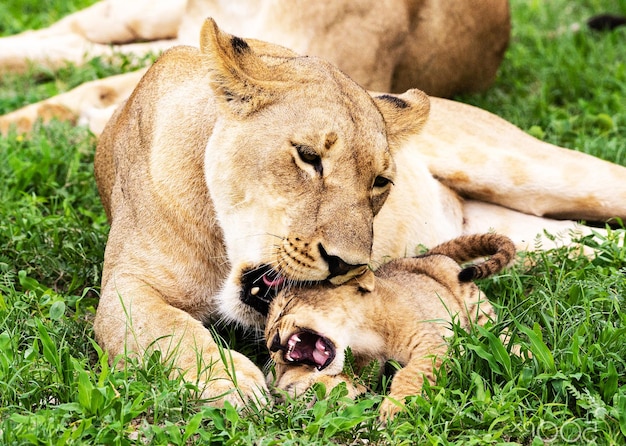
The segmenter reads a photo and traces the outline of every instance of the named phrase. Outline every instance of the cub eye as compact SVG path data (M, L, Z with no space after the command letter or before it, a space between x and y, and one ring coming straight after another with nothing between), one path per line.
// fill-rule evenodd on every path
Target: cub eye
M374 181L373 186L373 187L377 188L381 188L386 186L390 184L390 183L393 184L391 180L385 177L381 176L377 176Z
M312 165L321 176L323 173L323 169L321 157L311 148L307 146L296 144L294 144L299 157L303 162Z

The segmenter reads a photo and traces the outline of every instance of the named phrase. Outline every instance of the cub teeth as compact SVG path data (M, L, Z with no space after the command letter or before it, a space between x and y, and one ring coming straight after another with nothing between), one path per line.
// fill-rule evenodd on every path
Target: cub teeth
M291 355L297 344L301 342L301 338L296 334L291 337L288 341L288 348L285 357L288 361L293 362L294 360Z
M250 290L250 294L254 296L255 296L259 293L260 289L260 287L254 287Z
M285 357L288 361L293 362L294 360L291 355L297 343L290 340L288 343L288 349L285 355Z

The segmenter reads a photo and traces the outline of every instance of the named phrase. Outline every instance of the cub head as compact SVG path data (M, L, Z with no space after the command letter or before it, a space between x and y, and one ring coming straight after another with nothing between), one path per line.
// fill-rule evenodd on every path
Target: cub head
M295 376L313 373L318 375L335 376L342 372L345 361L345 350L350 346L361 357L380 349L380 338L372 334L371 326L373 322L367 317L369 304L380 297L375 292L376 281L374 273L369 271L338 286L328 283L320 283L310 287L285 289L279 292L271 304L265 328L265 339L272 359L276 365L277 376L279 380L276 386L285 388L280 381L288 370L298 367L299 373L292 373L286 379L291 380Z
M472 280L498 274L515 256L515 246L509 238L495 234L478 234L459 237L435 247L421 256L394 260L384 265L375 274L370 271L338 286L324 282L310 287L284 289L280 292L271 304L265 330L266 343L276 367L276 387L294 393L301 393L316 382L323 381L329 376L337 377L335 384L344 380L341 376L345 362L345 349L350 346L358 367L376 359L382 363L389 359L399 359L397 351L390 350L389 337L406 338L400 345L409 344L419 326L421 343L427 345L426 338L431 335L440 340L432 345L440 345L441 331L424 325L422 321L439 321L456 314L465 328L471 323L483 324L495 318L495 312ZM486 256L490 257L478 263L462 267L458 264Z
M374 98L339 70L321 59L299 56L281 47L252 40L243 40L220 31L212 20L207 20L201 34L201 52L210 70L215 123L206 147L205 177L224 238L231 270L219 297L221 313L225 317L239 322L262 325L270 301L282 286L328 280L339 283L362 272L370 259L373 239L373 220L392 189L395 173L393 154L405 136L418 132L427 119L429 107L428 97L415 89L398 96L383 95Z

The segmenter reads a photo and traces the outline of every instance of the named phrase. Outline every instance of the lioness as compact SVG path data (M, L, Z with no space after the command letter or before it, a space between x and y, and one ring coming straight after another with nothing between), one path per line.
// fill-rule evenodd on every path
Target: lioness
M302 54L322 57L336 65L364 87L375 90L401 92L411 88L420 88L430 94L447 97L460 92L482 90L492 83L509 41L510 27L509 9L507 0L475 0L471 2L447 0L338 0L319 2L304 0L248 0L226 1L204 0L106 0L68 16L50 27L0 39L0 72L26 70L30 64L58 67L68 62L81 64L90 57L121 53L141 55L182 44L195 46L204 18L213 16L227 32L279 44ZM94 133L99 134L116 106L128 97L145 70L89 82L69 92L20 109L0 118L0 132L6 132L12 124L21 131L29 131L38 118L48 120L54 117L88 125Z
M284 286L328 279L338 284L364 272L368 264L377 267L388 259L413 255L419 245L432 246L465 233L497 232L509 235L522 248L533 247L536 234L544 230L567 233L579 227L572 222L538 217L544 215L601 220L615 216L626 217L626 169L583 154L543 143L487 112L411 90L401 95L371 95L330 63L314 57L301 57L279 46L229 35L208 19L201 32L200 49L180 46L167 51L148 71L123 107L116 112L101 136L95 158L96 181L111 227L105 254L101 295L95 322L96 338L111 356L160 348L188 378L206 384L204 396L217 397L230 390L235 379L242 394L230 393L222 397L237 403L248 398L263 398L266 388L262 371L237 352L223 355L236 367L221 363L218 349L205 325L219 318L249 327L262 328L271 298Z
M341 382L348 383L351 397L360 391L344 373L345 350L350 347L358 367L375 360L382 364L393 359L405 367L396 373L392 381L389 398L384 400L380 409L383 420L394 415L406 397L417 394L421 389L424 377L433 384L433 358L438 365L447 349L444 337L451 334L451 322L455 318L464 329L475 323L482 325L497 318L493 308L472 280L489 276L498 272L512 260L515 254L514 244L506 237L493 233L458 237L435 247L422 256L392 260L373 273L368 272L337 287L325 283L303 288L291 287L280 292L270 306L265 333L267 346L276 365L276 387L295 395L301 394L315 382L324 382L328 390ZM461 268L459 263L486 256L493 256L484 263Z

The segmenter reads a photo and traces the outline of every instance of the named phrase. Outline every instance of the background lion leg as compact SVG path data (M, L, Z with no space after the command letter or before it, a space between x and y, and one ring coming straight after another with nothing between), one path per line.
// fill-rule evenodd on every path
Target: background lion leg
M539 247L544 250L571 245L573 239L594 233L604 233L602 229L588 227L569 220L557 220L534 216L523 213L497 205L473 200L466 200L464 204L464 216L463 234L483 233L491 231L501 234L505 234L511 238L519 251L531 251ZM557 238L553 240L546 235L544 231Z
M403 54L395 68L391 92L401 92L411 88L419 88L434 96L443 97L450 97L461 92L478 91L487 89L495 78L509 41L510 29L509 2L505 0L481 0L466 2L451 0L423 0L411 2L411 23Z
M55 119L88 126L94 134L99 135L118 105L126 100L146 70L137 71L97 80L85 83L67 92L39 102L29 105L0 117L0 133L7 134L13 126L18 133L26 133L31 131L34 124L39 120L46 122Z
M97 341L108 353L111 359L119 355L135 355L140 357L155 350L160 350L164 361L172 361L174 375L182 374L188 382L197 384L203 398L213 405L222 405L226 400L238 406L249 401L266 404L266 387L263 374L249 359L235 351L220 349L207 328L199 321L186 312L169 305L154 287L128 274L121 274L117 276L112 275L103 288L94 326Z
M0 39L0 72L23 72L32 64L43 65L50 68L58 68L69 62L76 64L82 64L91 57L119 52L139 55L161 50L174 44L166 39L176 39L178 27L185 9L186 0L109 0L99 2L90 7L69 15L46 29L30 31ZM150 43L129 46L121 45L141 41Z
M432 174L444 184L466 197L497 204L529 214L554 218L584 219L592 221L604 221L614 217L626 218L626 168L582 153L548 144L532 137L506 121L490 113L468 105L431 97L431 116L422 133L413 140L414 146L424 157Z

